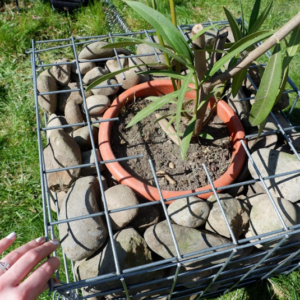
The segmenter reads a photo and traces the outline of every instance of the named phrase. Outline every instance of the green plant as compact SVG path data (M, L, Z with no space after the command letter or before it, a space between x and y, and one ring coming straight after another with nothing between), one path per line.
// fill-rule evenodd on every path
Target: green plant
M146 20L156 30L160 43L156 44L132 37L124 38L123 42L114 43L106 46L107 48L116 47L123 47L135 44L147 44L160 50L169 57L171 62L175 60L178 64L184 65L189 71L188 75L184 76L179 73L179 67L174 70L170 67L173 65L168 63L169 71L147 71L143 73L152 74L163 74L181 82L181 86L174 84L174 93L156 99L152 98L153 102L135 116L127 126L131 126L177 97L177 110L170 122L175 122L177 135L182 137L181 148L181 154L184 159L192 138L206 135L201 130L207 121L205 117L208 101L211 95L215 95L217 101L224 90L226 82L233 79L234 94L238 90L247 71L248 66L275 45L273 53L264 73L254 104L250 113L250 121L252 125L259 125L261 130L269 113L274 105L280 98L283 92L288 72L288 65L295 54L300 40L300 17L299 13L276 32L263 30L259 30L267 16L272 5L272 0L260 15L259 13L261 0L257 0L254 5L247 30L243 24L241 30L229 10L224 9L229 21L235 40L226 48L224 35L220 29L214 48L210 48L205 45L204 33L211 27L203 28L201 24L195 25L192 31L193 36L189 42L186 41L171 21L156 10L154 0L151 8L149 1L145 4L134 1L125 1L129 6ZM185 93L190 89L195 89L196 95L191 112L186 110L184 99ZM280 49L280 42L293 30L291 38L287 41L283 59ZM184 132L180 132L179 127L180 120L182 115L189 119L189 123ZM123 69L108 75L97 80L89 86L89 89L110 77L122 72L127 69ZM260 47L254 47L258 42L267 39ZM210 62L206 64L206 53L210 53ZM229 63L229 68L225 70L225 65ZM274 81L271 88L270 82ZM172 7L172 0L169 5ZM194 86L189 85L193 82Z

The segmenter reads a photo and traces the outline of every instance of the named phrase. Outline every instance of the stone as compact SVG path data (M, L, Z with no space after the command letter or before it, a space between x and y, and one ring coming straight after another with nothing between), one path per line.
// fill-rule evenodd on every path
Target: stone
M103 119L103 115L98 115L100 116L92 116L90 117L90 121L93 122L92 125L97 128L99 129L101 123L98 121L101 121Z
M81 104L83 103L83 99L82 94L80 88L80 84L77 82L72 82L70 83L61 89L61 91L66 91L63 93L58 94L58 100L57 98L58 104L58 110L62 112L64 112L65 108L67 102L73 101L77 103L77 104ZM86 98L92 95L92 92L90 91L85 91L85 96ZM78 89L78 91L76 91L70 92L70 90L75 90Z
M143 238L132 228L125 228L114 234L114 240L116 249L116 253L121 270L127 269L147 264L152 262L152 255ZM91 278L116 272L113 257L111 242L109 241L105 248L92 257L75 264L75 273L78 280L82 280ZM123 287L119 279L112 279L112 280L94 285L90 285L90 292L105 291L111 289L117 289ZM157 272L145 272L145 273L135 276L126 277L126 284L135 284L148 281L155 277ZM118 294L123 296L123 291Z
M247 196L249 197L250 196L262 193L266 193L265 189L262 186L259 182L254 182L256 183L250 184L249 183L248 187L246 195Z
M102 47L109 44L109 43L101 41L97 41L99 42L94 42L87 45L82 49L78 56L79 59L87 59L106 58L115 56L115 53L113 48L103 49ZM131 54L131 52L125 49L121 48L117 48L116 50L118 54L123 54L127 55Z
M145 55L140 58L143 62L143 63L148 65L152 69L168 69L165 58L163 54L164 53L158 54L159 60L158 62L156 55L154 54L154 50L151 46L144 44L139 44L136 50L137 51L137 55ZM150 38L150 42L153 42L158 43L158 39L157 36L151 36ZM161 53L160 52L157 48L156 51L157 53ZM149 41L147 37L146 39L148 41ZM149 54L153 54L154 55L149 55Z
M51 73L49 69L48 69L44 71L37 77L37 90L41 93L48 92L52 92L57 90L57 84L55 79ZM57 94L51 94L47 95L38 95L38 101L42 109L47 113L52 114L50 113L55 113L57 108Z
M129 71L124 71L124 72L117 75L116 76L117 82L122 85L123 90L124 89L128 89L136 85L140 82L140 76L133 70L127 70ZM124 68L128 67L128 58L124 58L122 57L124 56L120 55L119 61L117 59L112 60L108 60L106 63L106 67L111 73L120 70L120 66L119 63L120 62L122 68Z
M139 203L135 194L129 187L125 185L120 184L115 186L111 187L105 191L105 196L108 210L112 210L116 209L125 208L129 206L138 205ZM137 216L138 212L138 208L132 208L134 209L125 210L119 211L121 212L110 213L110 217L111 223L113 230L118 230L126 226Z
M83 118L79 105L74 101L69 101L68 103L67 101L65 108L65 112L64 112L66 120L68 124L72 125L72 124L82 123L84 122ZM73 125L71 129L75 130L83 126L84 125Z
M128 67L138 66L136 68L130 69L136 73L146 71L149 69L146 67L141 59L137 57L129 57L128 60ZM150 76L147 74L139 74L140 80L139 82L142 83L147 82L150 80Z
M54 114L54 113L50 115L47 125L47 128L54 127L62 126L63 124L63 117L55 115L57 114ZM47 130L47 136L50 137L51 133L52 132L57 129L53 129L51 130Z
M85 74L82 80L85 85L88 85L92 83L97 79L100 78L109 73L105 68L100 67L96 67L92 69Z
M284 93L279 100L274 106L272 110L273 111L280 111L286 109L289 105L289 97L288 93Z
M89 115L93 116L103 114L110 104L110 100L107 96L103 95L94 95L92 96L91 96L86 99L87 107Z
M51 206L52 211L57 212L57 206L60 211L61 205L61 204L65 198L67 194L64 191L55 193L55 192L50 191L49 196L50 208Z
M90 256L100 248L105 242L108 235L106 227L100 215L96 217L91 217L69 222L61 223L58 225L61 244L63 251L70 260L76 261L82 260ZM99 183L96 177L92 176L89 176L80 178L73 184L68 193L61 206L60 214L58 218L59 220L63 220L94 214L99 212L98 203L100 196L100 192Z
M79 70L81 75L85 75L87 72L96 67L96 64L94 62L90 61L85 61L87 62L83 62L79 63ZM74 61L71 65L71 71L76 74L79 74L76 63L76 61Z
M71 133L71 136L79 146L82 151L85 151L93 149L92 148L91 138L88 126L85 126L75 130ZM91 126L92 132L92 137L94 141L95 146L99 145L98 144L98 128Z
M150 226L158 223L160 218L160 213L158 209L157 209L155 205L150 205L152 206L145 206L139 207L139 209L138 214L130 224L133 227L139 232L143 232Z
M110 96L114 95L119 91L120 87L120 86L116 79L112 78L107 80L106 80L101 83L91 90L94 95L101 95Z
M57 60L55 63L60 65L55 65L53 66L51 71L57 82L59 86L63 86L62 87L66 85L70 82L71 64L65 64L63 63L70 62L68 59L62 58L64 59Z
M82 164L91 164L95 164L95 158L92 150L90 150L82 152ZM92 165L92 166L81 168L80 176L86 176L93 175L97 173L95 165ZM97 160L98 162L102 161L100 155L100 153L98 149L96 149ZM99 164L100 170L100 171L104 171L105 169L105 165L103 164Z
M190 196L192 197L187 197L178 199L169 205L168 210L168 214L175 223L179 225L194 228L198 227L204 224L209 214L210 209L207 203L203 200L195 196Z
M263 149L258 150L251 155L262 177L265 177L298 170L300 169L300 163L296 156L291 154L263 148ZM292 202L296 202L300 200L300 176L299 172L291 174L282 176L268 180L264 180L272 196L276 197L280 197ZM251 162L249 160L248 166L251 176L255 179L259 178Z
M249 222L249 213L246 207L241 204L243 203L229 195L224 193L225 194L218 194L221 204L229 223L229 225L236 239L240 237L243 232L247 231ZM211 209L207 221L205 225L205 229L221 235L228 238L232 238L229 231L224 218L222 212L215 195L211 195L207 200L211 205Z
M176 238L181 255L197 252L197 251L206 250L202 255L212 254L213 252L209 250L213 247L225 245L226 244L222 250L214 250L215 254L209 258L204 259L193 263L183 263L183 266L188 270L208 266L212 264L217 264L224 261L229 255L224 253L216 253L225 249L232 248L230 241L227 239L218 235L195 229L182 226L176 224L172 224L175 237ZM165 259L178 256L177 255L174 244L167 221L163 221L150 227L144 232L144 238L147 244L153 252ZM192 257L199 257L199 254L189 256Z
M278 136L275 132L275 134L271 134L265 135L258 137L250 138L247 140L247 144L250 151L252 153L262 148L275 149L277 145L278 141ZM249 134L257 134L259 130L255 129L250 131ZM271 130L273 130L268 126L267 125L263 131L263 132L267 132Z
M283 229L283 226L278 216L272 203L267 194L262 194L252 197L257 199L253 200L252 198L252 203L253 205L250 214L250 224L248 232L246 234L246 238L254 237L253 241L257 241L254 236L270 233L269 235L260 238L261 242L262 243L254 245L259 249L268 250L276 246L276 245L280 240L276 239L272 241L264 242L264 238L265 239L278 235L279 233L272 234L272 232L278 230ZM283 220L287 227L292 226L297 224L297 215L295 207L293 204L285 199L277 197L273 197L276 206Z
M81 154L80 149L77 143L65 132L61 129L53 131L49 139L49 143L44 150L45 169L48 170L56 169L74 166L81 164ZM47 173L47 178L48 186L52 191L56 192L63 191L67 191L71 185L79 176L80 172L80 168L73 168L75 169L64 170L55 172Z

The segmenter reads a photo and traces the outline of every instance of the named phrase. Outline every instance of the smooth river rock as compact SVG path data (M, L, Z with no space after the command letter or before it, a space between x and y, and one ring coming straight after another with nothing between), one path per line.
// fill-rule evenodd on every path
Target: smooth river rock
M52 132L49 141L49 143L44 150L45 168L47 170L49 170L80 165L82 161L80 149L78 145L74 140L74 139L61 129L59 129ZM54 172L50 173L47 173L47 179L48 185L51 190L55 192L62 191L67 191L71 185L79 176L80 172L80 167L72 169Z
M258 150L252 154L252 158L257 166L259 171L263 177L271 176L276 174L287 173L285 172L295 171L300 169L300 162L295 155L285 153L274 150L271 150L263 148L263 149ZM270 180L264 180L271 194L275 197L279 197L283 198L292 202L296 202L300 200L300 173L298 172L288 175L281 176ZM259 178L251 162L249 160L248 166L252 177L256 179Z
M83 126L84 125L74 125L72 124L84 123L82 122L84 122L80 107L79 106L75 101L70 101L66 103L66 104L64 112L67 123L70 125L73 125L72 128L74 130L75 130Z
M82 80L84 84L88 85L92 83L97 79L100 78L105 75L109 73L105 68L100 67L96 67L92 69L85 74Z
M90 135L89 128L88 126L84 126L75 130L70 134L71 136L79 146L82 151L85 151L93 149L92 148L91 136ZM94 141L95 146L97 147L98 143L98 128L91 126L92 132L92 137Z
M91 218L87 218L71 222L63 223L58 225L61 244L65 254L70 260L77 261L82 260L90 256L104 244L107 238L107 230L101 216ZM64 220L67 218L73 218L93 214L99 212L98 203L100 196L100 192L99 183L96 177L92 176L87 176L79 179L73 184L61 205L59 220Z
M131 189L131 188L125 185L119 184L111 187L105 191L105 196L107 204L108 210L112 210L117 209L124 208L129 206L138 205L139 203L135 194ZM128 224L137 216L138 212L138 208L132 208L134 209L124 210L119 212L111 213L110 217L113 230L118 230L125 227Z
M82 152L82 164L95 164L96 162L94 154L92 150L90 150ZM82 168L81 169L80 175L83 176L93 175L97 173L96 167L97 166L94 165L90 166ZM97 159L97 163L101 161L100 152L97 148L96 150ZM103 171L105 169L105 165L103 164L99 164L100 170L101 171Z
M172 220L177 224L183 226L194 228L198 227L204 224L209 214L210 209L206 201L202 200L195 196L190 196L192 197L187 197L179 199L170 204L168 208L168 213Z
M90 61L86 61L86 62L79 63L79 70L81 75L85 75L87 72L96 67L96 64L94 62ZM74 61L71 66L71 71L76 74L79 74L76 63L76 61Z
M52 73L56 80L59 86L63 86L62 87L66 85L70 82L71 64L65 64L63 63L70 62L69 60L64 58L64 59L57 60L55 63L59 64L52 67Z
M96 116L104 113L107 108L108 108L110 104L110 100L107 96L103 95L94 95L92 96L91 96L86 99L88 112L90 116Z

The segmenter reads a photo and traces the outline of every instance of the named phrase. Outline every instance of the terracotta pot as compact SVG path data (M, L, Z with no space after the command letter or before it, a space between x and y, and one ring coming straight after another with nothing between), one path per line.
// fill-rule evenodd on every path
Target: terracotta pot
M232 154L232 161L226 172L218 179L214 183L215 188L220 187L230 184L235 180L242 168L246 157L245 151L240 141L245 135L243 127L239 119L227 103L222 100L218 102L216 112L218 116L226 125L230 133L230 137L233 149ZM173 88L170 80L158 80L154 81L148 82L136 86L127 90L118 96L104 114L103 119L107 119L117 117L121 107L135 98L150 96L160 96L172 92ZM119 183L127 185L133 189L137 193L149 200L154 201L160 199L158 190L154 187L142 182L134 177L129 173L117 162L105 164L106 166ZM103 161L110 160L115 158L110 141L110 135L113 122L103 122L100 127L99 134L99 147ZM192 190L174 191L161 190L164 199L201 191L209 190L212 186L209 185ZM191 91L186 94L187 100L195 97L195 91ZM209 192L199 195L200 198L207 199L213 192ZM173 201L169 201L168 204Z

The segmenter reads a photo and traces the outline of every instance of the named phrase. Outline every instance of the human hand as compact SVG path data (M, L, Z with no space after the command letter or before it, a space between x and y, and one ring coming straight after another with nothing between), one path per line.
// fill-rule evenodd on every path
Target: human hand
M1 259L0 272L0 299L19 300L35 300L41 293L49 288L48 282L60 265L60 260L56 257L51 257L43 263L26 278L27 275L44 259L57 249L59 243L56 239L46 243L44 237L39 238L31 241L12 251ZM16 234L11 232L7 237L0 240L0 254L2 254L8 247L12 245L16 238Z

